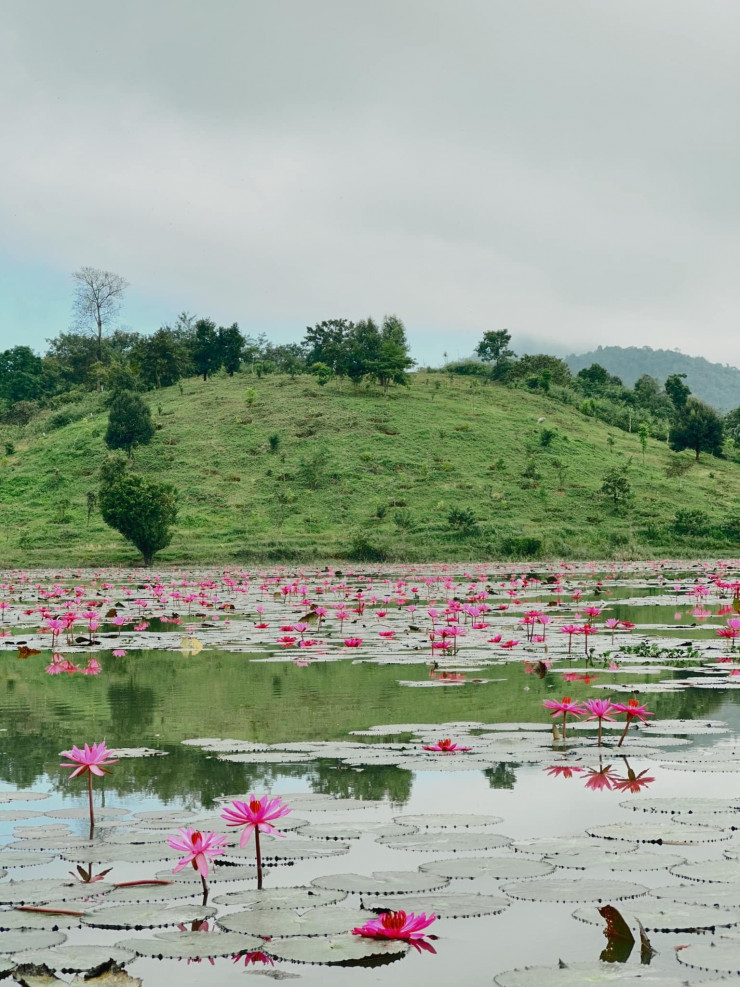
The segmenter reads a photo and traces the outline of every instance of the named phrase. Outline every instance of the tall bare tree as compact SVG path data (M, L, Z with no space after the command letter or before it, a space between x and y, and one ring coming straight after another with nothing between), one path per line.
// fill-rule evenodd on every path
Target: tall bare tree
M81 268L72 274L72 278L76 283L76 292L73 306L76 328L81 331L91 332L97 337L98 360L102 361L102 341L103 335L119 312L125 291L129 284L124 278L110 271L105 271L86 266Z

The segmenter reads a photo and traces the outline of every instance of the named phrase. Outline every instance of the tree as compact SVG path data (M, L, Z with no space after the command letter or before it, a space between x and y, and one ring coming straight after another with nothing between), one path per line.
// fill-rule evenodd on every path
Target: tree
M229 328L219 327L218 332L218 340L221 362L229 376L233 377L234 373L238 371L243 357L245 342L237 323L233 323Z
M642 452L643 462L644 460L650 431L649 424L643 421L639 425L638 430L638 434Z
M687 400L691 393L690 387L683 383L687 375L684 373L677 373L671 375L666 379L664 387L666 394L668 395L676 410L679 411L685 407Z
M512 337L506 329L502 330L485 332L482 339L476 348L476 353L483 362L492 364L491 378L499 381L507 375L516 359L516 354L508 347Z
M71 275L76 284L73 310L76 328L83 332L91 332L97 338L97 357L100 362L103 358L103 336L119 312L128 282L120 276L112 272L89 267L82 267Z
M151 441L155 431L149 407L138 394L125 390L117 394L110 405L108 425L104 437L104 441L109 450L124 449L131 457L134 447L147 444Z
M628 472L630 463L610 468L602 478L601 492L606 496L612 499L614 505L615 511L619 510L620 504L627 502L632 496L631 487L628 476Z
M347 374L350 360L351 341L355 327L353 323L345 319L330 319L306 328L306 332L303 342L306 352L306 362L310 370L313 364L322 363L329 367L336 376L341 377Z
M101 467L101 483L98 499L101 515L105 523L112 527L141 552L145 565L150 565L155 554L170 544L172 537L171 527L177 518L177 493L172 485L147 480L130 472L123 457L113 456Z
M140 378L146 386L160 388L174 384L188 373L192 368L186 344L178 330L165 325L151 336L142 340L138 345L132 357L132 361L137 367Z
M549 371L551 384L566 385L571 382L572 376L569 367L562 359L546 354L525 354L511 367L510 376L517 379L534 376L539 380L545 371Z
M27 346L17 346L0 353L0 397L11 403L22 400L31 401L38 397L42 382L43 368L42 360Z
M211 374L221 366L221 356L218 335L215 324L211 319L204 318L198 320L195 324L195 331L193 340L192 355L198 373L202 375L205 382L210 372Z
M720 456L722 452L723 429L721 420L715 411L708 405L691 396L679 412L671 429L669 445L674 451L679 452L688 448L694 450L697 462L701 450Z

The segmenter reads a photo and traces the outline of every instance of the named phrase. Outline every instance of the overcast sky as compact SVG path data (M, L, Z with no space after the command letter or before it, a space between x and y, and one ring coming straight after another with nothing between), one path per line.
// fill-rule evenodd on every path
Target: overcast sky
M84 264L113 271L131 282L121 319L131 328L148 333L185 310L283 341L299 339L306 325L330 317L399 314L406 324L414 355L423 364L470 353L484 330L508 327L522 350L578 351L609 343L675 348L722 362L739 364L740 252L739 5L728 0L312 0L71 0L4 0L0 37L0 343L36 345L70 325L71 272Z

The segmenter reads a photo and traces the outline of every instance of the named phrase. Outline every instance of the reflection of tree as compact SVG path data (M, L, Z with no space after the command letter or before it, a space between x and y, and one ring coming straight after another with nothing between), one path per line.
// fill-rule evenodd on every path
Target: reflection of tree
M331 762L320 761L308 780L314 792L341 797L351 797L368 800L381 800L386 797L395 804L404 805L410 798L412 783L412 772L388 765L364 766L361 771Z
M513 789L516 781L515 768L519 768L521 764L510 762L500 762L495 768L485 769L483 773L488 779L490 787L496 789Z
M156 693L150 688L137 686L131 678L124 682L112 683L108 686L107 695L110 708L115 711L117 729L129 736L137 732L141 735L148 734L151 730L157 703Z

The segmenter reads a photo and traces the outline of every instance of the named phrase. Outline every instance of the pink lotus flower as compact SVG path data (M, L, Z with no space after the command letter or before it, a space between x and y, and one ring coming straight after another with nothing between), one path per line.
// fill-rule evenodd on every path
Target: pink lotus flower
M363 642L363 639L358 637L353 637L351 638L344 639L344 645L349 648L355 648L360 647Z
M204 880L208 876L209 868L209 861L223 854L228 842L227 837L218 835L213 831L203 834L191 827L178 830L179 836L168 837L167 843L171 848L184 854L183 858L173 869L173 873L177 873L190 862Z
M244 966L261 964L274 966L274 962L272 958L266 954L260 951L252 951L242 954L237 954L232 957L232 961L237 964L244 960Z
M424 750L436 752L452 753L469 751L473 748L461 746L455 743L454 744L450 738L445 738L432 745L422 745Z
M614 722L614 718L609 714L615 710L615 705L608 699L589 699L584 704L586 711L592 713L587 718L587 722L594 719L598 720L598 745L601 746L602 732L602 726L604 721Z
M583 715L584 711L582 704L579 702L575 702L569 697L563 697L562 701L550 700L543 700L543 706L552 711L550 715L554 718L562 714L563 720L563 738L566 739L566 723L568 715L579 717Z
M115 657L125 657L127 653L125 649L114 649L111 654Z
M624 730L621 736L617 746L621 746L633 719L637 719L641 722L646 722L646 717L655 715L650 711L649 712L644 704L640 704L638 700L633 698L624 703L612 704L612 711L619 713L625 713L627 718Z
M244 848L249 841L253 831L255 835L255 847L257 862L258 889L262 889L262 866L259 836L260 832L281 837L285 835L276 830L271 822L286 815L292 811L279 797L270 798L266 795L257 800L251 793L248 803L236 800L221 812L221 816L229 827L244 827L240 839L240 847Z
M424 912L417 916L402 911L382 913L378 918L368 921L363 926L352 929L352 934L375 938L404 940L410 942L424 938L424 932L435 920L434 912L428 917Z
M107 770L108 766L117 762L118 758L110 758L105 742L101 742L90 747L86 743L83 750L73 745L72 751L63 751L60 755L75 763L61 763L61 767L76 768L68 777L73 778L88 772L101 777L112 772Z

